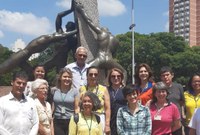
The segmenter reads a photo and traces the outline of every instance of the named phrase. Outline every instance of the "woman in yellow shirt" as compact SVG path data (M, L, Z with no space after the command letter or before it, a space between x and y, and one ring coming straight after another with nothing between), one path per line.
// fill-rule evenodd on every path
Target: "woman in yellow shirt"
M101 117L102 126L104 130L105 134L110 134L110 99L108 91L106 87L102 85L98 84L98 79L99 71L97 67L93 66L89 67L87 70L86 76L87 74L87 85L81 87L79 93L80 91L80 97L82 101L82 96L88 91L92 92L98 97L101 102L101 108L94 112Z
M100 106L100 101L96 95L94 93L90 92L86 92L83 96L81 104L81 112L71 117L69 126L70 132L69 130L69 135L103 135L103 130L101 125L100 118L99 116L93 113L93 111L96 111Z
M200 106L200 74L197 73L193 75L192 76L189 80L188 85L188 91L184 92L185 100L185 108L186 112L185 127L185 133L186 135L189 134L189 130L188 125L196 108L199 108Z

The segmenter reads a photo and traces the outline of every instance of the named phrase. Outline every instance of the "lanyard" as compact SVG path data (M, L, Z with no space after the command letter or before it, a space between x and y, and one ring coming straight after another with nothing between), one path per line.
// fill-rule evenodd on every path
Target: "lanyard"
M90 135L92 124L92 118L93 114L91 117L90 120L90 126L89 124L85 117L85 115L83 114L85 122L86 122L89 132L89 135Z
M66 96L67 96L67 93L63 96L61 91L60 96L61 94L62 103L64 104Z
M162 107L160 109L156 103L155 104L157 112L156 110L156 116L160 114L161 110L165 107L165 105Z
M81 77L81 80L83 80L83 72L82 74L81 70L79 70L79 73Z

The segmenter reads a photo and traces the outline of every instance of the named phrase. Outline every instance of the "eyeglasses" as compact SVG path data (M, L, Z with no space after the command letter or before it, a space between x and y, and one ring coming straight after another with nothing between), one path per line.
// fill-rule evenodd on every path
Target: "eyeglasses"
M48 87L44 87L40 88L37 88L42 91L43 90L48 90Z
M83 54L78 54L79 57L83 57L86 58L88 56Z
M89 73L88 75L91 77L96 76L94 77L98 76L98 73Z
M121 75L111 75L111 78L115 78L113 79L117 78L117 79L121 78Z

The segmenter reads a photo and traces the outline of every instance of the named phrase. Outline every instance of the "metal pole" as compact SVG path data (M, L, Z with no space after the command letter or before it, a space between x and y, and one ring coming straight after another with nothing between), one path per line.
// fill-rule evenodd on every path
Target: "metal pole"
M131 20L132 24L131 23L132 27L132 82L134 85L135 81L135 77L134 79L135 73L135 64L134 51L134 26L135 28L134 19L134 0L132 0L132 10L131 15L132 17L131 18L132 22Z

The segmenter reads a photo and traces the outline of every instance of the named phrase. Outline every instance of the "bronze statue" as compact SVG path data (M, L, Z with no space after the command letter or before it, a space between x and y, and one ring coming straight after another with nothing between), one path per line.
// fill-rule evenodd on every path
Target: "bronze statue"
M57 43L59 44L55 46L55 48L54 53L52 59L48 60L45 64L45 66L48 70L49 69L54 66L56 66L56 68L57 72L66 65L68 57L69 50L70 51L72 51L74 61L75 59L75 53L76 49L78 46L77 34L73 34L68 36L67 35L66 39L61 42ZM74 11L74 0L72 0L71 8L69 10L63 11L59 13L58 14L56 18L55 24L56 30L56 32L60 34L64 33L64 32L62 28L62 18L66 16ZM66 30L66 32L72 31L77 29L76 26L77 25L73 22L69 21L65 26Z
M19 51L20 52L15 53L7 60L0 65L0 74L5 73L9 71L17 66L22 63L26 61L32 54L44 51L51 43L58 42L61 40L66 39L66 37L77 33L77 30L72 30L74 31L66 32L61 34L57 33L55 33L47 35L43 35L31 41L24 49Z
M56 66L56 70L58 71L66 65L67 61L68 55L67 55L70 50L72 50L73 56L74 60L75 59L74 55L77 47L77 34L76 36L77 31L76 26L74 22L68 22L66 25L66 32L63 31L62 26L62 18L72 12L73 12L73 0L72 0L72 4L71 9L58 13L55 24L56 26L56 33L51 34L47 35L43 35L33 40L29 43L25 49L18 51L20 52L15 53L7 60L1 64L0 65L0 74L5 73L13 69L14 67L19 66L24 69L27 73L32 71L32 67L26 62L28 59L32 54L44 51L46 48L50 46L50 44L55 44L55 48L52 57L44 63L43 64L47 70L55 66Z
M99 49L95 59L89 62L91 64L89 65L97 66L102 69L108 70L113 68L115 67L120 69L124 72L125 78L127 77L126 72L122 66L115 61L113 60L112 55L115 51L116 48L119 44L119 42L117 38L113 35L111 33L107 28L96 26L95 25L91 19L88 16L84 10L82 4L80 3L75 3L76 10L80 13L84 20L88 25L91 29L92 30L97 34L97 40L96 38L98 45L98 49Z

